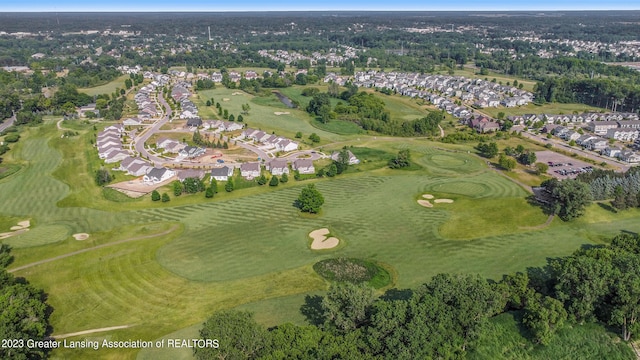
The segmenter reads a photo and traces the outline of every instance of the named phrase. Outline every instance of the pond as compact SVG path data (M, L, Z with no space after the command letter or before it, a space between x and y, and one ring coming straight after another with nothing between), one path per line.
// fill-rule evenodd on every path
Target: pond
M296 106L291 99L290 99L281 93L277 91L273 91L273 92L283 104L290 108L295 108Z

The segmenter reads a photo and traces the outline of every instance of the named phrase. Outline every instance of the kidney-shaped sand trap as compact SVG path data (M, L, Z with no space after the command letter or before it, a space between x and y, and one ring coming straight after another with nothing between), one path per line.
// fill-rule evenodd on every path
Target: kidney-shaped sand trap
M78 240L79 241L86 240L89 236L89 234L85 233L77 233L72 235L74 239Z
M416 201L422 206L427 207L433 207L433 204L428 200L420 200Z
M311 245L311 249L316 250L330 249L336 247L339 243L339 239L335 237L325 237L331 232L326 228L315 230L308 234L313 240Z

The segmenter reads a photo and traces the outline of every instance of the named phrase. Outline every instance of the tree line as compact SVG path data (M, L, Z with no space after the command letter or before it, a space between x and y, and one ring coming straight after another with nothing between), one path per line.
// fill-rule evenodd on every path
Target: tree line
M308 296L301 309L309 324L304 326L285 324L266 329L258 325L249 312L223 311L215 314L204 323L200 334L202 338L228 338L227 346L219 349L194 349L196 359L210 359L216 357L231 359L283 359L300 358L333 359L337 358L368 359L462 358L473 350L487 330L486 326L492 317L505 312L515 312L522 315L520 325L527 330L525 335L531 343L541 347L549 344L559 329L589 322L610 326L625 342L639 337L640 286L640 236L626 233L614 237L610 244L583 248L568 256L549 260L545 266L505 276L498 282L485 279L478 275L460 274L438 274L425 284L414 289L392 289L377 297L367 285L347 282L333 283L325 296Z

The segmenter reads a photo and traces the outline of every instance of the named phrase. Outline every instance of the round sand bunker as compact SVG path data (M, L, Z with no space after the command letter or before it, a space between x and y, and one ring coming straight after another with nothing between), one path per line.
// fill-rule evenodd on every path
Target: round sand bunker
M427 207L433 207L433 204L428 200L420 200L416 201L422 206Z
M72 235L74 239L78 240L79 241L86 240L89 236L89 234L85 233L77 233Z
M339 239L335 237L325 237L331 232L327 228L323 228L311 232L309 235L313 240L311 246L311 250L319 250L330 249L336 247L339 243Z

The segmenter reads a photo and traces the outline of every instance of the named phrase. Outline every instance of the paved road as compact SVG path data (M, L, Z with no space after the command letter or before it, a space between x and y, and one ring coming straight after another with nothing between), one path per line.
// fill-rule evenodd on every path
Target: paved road
M584 157L595 161L599 163L604 162L608 164L614 168L625 172L632 166L618 161L608 157L599 155L589 151L583 150L579 148L569 146L568 144L561 140L555 138L547 139L546 136L537 135L522 131L521 134L525 137L535 140L541 143L550 143L554 145L554 147L570 152L579 154L579 155Z
M164 97L160 95L161 96L157 96L161 104L165 109L165 115L152 126L145 129L138 135L134 141L134 146L136 151L143 157L147 157L151 161L157 166L162 166L166 160L159 157L149 153L145 148L145 142L157 131L166 123L168 122L172 115L172 111L170 105L165 101Z
M13 125L16 119L15 113L13 116L7 119L2 123L0 125L0 132L4 131L7 128Z

